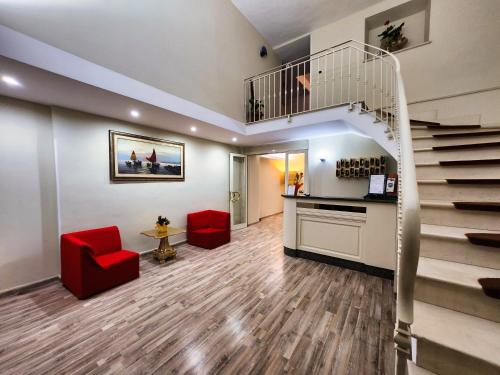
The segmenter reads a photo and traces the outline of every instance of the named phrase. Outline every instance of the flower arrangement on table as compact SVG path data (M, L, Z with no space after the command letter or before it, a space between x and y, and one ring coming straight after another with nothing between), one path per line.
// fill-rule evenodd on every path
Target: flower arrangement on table
M294 191L294 195L297 196L300 189L303 185L303 181L304 173L302 172L296 172L295 178L294 181L295 190Z
M165 217L163 217L160 215L157 220L156 225L157 232L164 233L168 231L168 225L170 224L170 220Z
M402 23L398 26L390 25L390 20L387 20L384 24L386 28L382 33L377 36L380 38L380 48L387 51L392 52L402 49L408 43L408 39L402 34L402 29L405 23Z

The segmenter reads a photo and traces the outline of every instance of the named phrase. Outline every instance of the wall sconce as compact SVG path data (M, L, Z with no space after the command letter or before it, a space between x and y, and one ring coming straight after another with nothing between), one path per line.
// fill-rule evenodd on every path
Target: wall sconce
M320 161L322 163L324 163L328 160L326 159L330 159L332 155L331 154L330 150L326 148L322 148L324 149L319 150L316 156Z

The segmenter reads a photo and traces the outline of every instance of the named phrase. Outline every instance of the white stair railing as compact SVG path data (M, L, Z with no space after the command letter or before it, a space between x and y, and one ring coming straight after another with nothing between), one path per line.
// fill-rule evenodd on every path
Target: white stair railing
M354 41L344 43L280 66L245 80L245 117L248 124L352 103L361 103L364 111L372 113L376 119L386 122L393 130L394 118L389 114L394 113L394 101L396 87L395 74L392 55L381 53L379 49Z
M413 295L420 248L420 209L410 125L404 86L398 59L392 54L377 47L352 40L280 66L260 74L250 77L244 81L244 106L247 125L260 122L343 105L348 105L352 108L356 107L362 113L367 113L373 116L375 122L383 122L399 146L398 172L399 176L398 224L397 299L397 319L394 338L396 351L396 374L400 375L406 373L406 360L411 358L411 332L410 327L413 322Z

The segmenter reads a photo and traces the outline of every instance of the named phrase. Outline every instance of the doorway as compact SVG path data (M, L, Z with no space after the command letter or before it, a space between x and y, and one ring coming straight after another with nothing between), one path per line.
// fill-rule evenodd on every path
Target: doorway
M259 220L263 218L283 212L283 198L280 196L284 193L285 185L285 161L286 155L283 153L276 153L272 154L267 154L259 156Z
M298 195L303 195L307 190L307 151L303 150L298 151L278 152L261 154L248 156L248 224L253 224L266 217L281 213L283 212L284 199L281 195L290 192L294 194L296 188Z

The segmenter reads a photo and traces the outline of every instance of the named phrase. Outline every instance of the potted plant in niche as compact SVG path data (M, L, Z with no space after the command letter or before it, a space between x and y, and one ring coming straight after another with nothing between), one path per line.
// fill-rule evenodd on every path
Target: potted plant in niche
M170 223L169 219L160 215L157 220L156 224L156 228L159 233L164 233L168 231L168 226Z
M402 34L402 29L405 23L402 23L398 26L390 25L390 20L387 20L384 24L387 28L377 36L380 38L380 48L387 51L392 52L402 49L408 43L408 39Z

